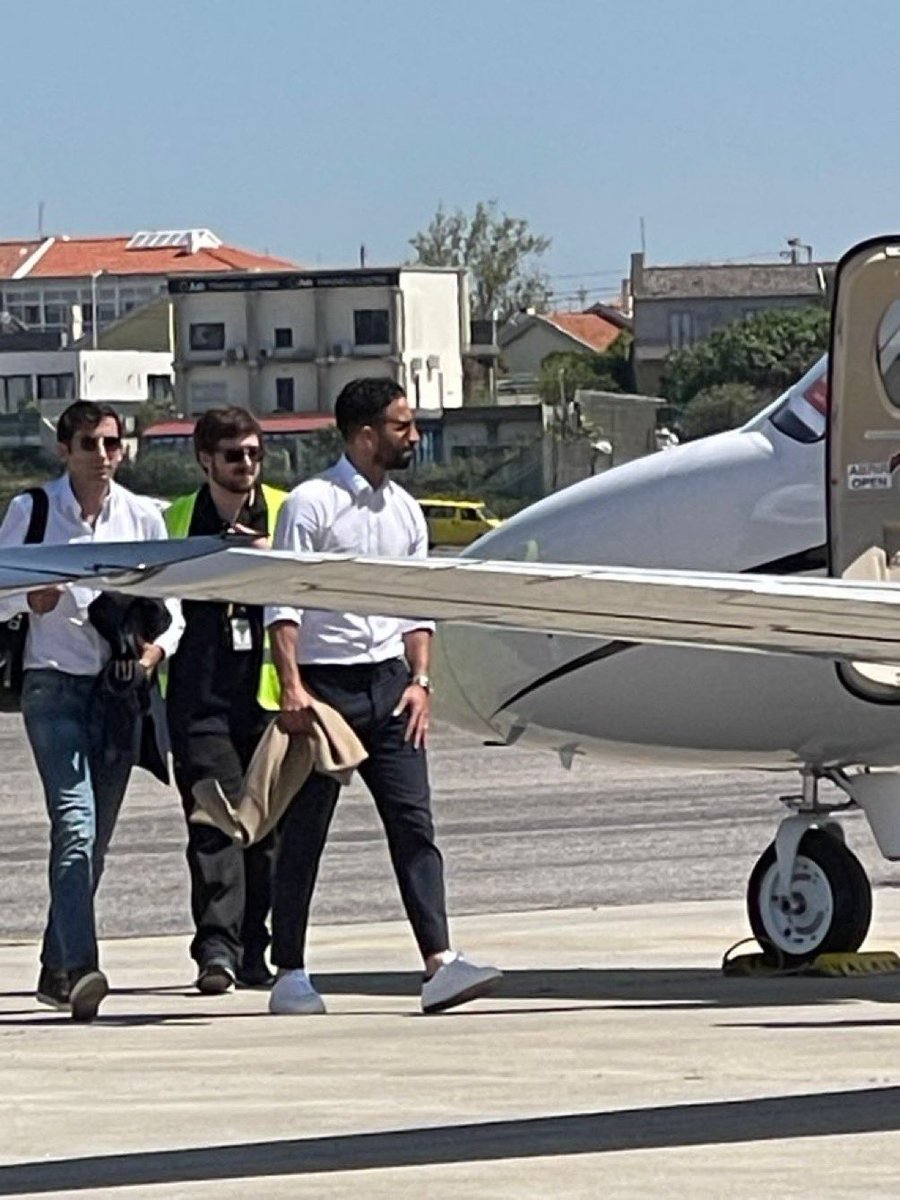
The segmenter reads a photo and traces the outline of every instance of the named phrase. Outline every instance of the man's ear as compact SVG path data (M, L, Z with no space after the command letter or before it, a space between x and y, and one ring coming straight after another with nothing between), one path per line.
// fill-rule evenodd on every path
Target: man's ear
M197 460L201 468L205 475L209 475L210 469L212 462L212 455L204 451L199 451L197 455Z
M65 464L68 460L70 452L69 446L62 442L56 442L56 454L60 461Z

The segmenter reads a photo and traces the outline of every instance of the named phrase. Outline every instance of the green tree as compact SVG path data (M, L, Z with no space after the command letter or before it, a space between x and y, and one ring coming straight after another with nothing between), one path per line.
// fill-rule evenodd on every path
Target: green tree
M537 381L538 392L545 403L556 404L561 399L560 387L561 383L567 401L573 401L577 389L617 392L633 391L630 352L631 336L623 333L609 349L602 353L578 352L553 352L542 360Z
M822 305L809 307L766 310L730 324L698 344L673 353L668 360L662 383L662 394L676 404L684 405L700 392L721 384L742 383L752 386L763 399L774 397L798 378L827 347L829 332L829 313Z
M528 307L545 309L549 295L549 282L535 262L551 245L550 239L532 232L527 221L499 211L497 201L478 202L471 216L459 209L449 212L441 204L428 226L409 240L419 263L434 266L468 267L472 276L472 316L477 319L490 319L495 311L501 324L517 310Z
M763 407L769 397L747 383L723 383L714 385L697 393L684 408L677 423L681 437L687 441L740 426Z

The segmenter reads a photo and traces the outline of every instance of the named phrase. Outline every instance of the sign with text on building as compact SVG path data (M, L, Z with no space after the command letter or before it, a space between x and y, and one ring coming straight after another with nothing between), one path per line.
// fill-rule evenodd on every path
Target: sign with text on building
M301 273L293 272L266 274L178 277L170 279L168 287L170 293L175 295L232 292L292 290L327 288L387 287L398 286L400 271L395 269L386 271L320 272Z

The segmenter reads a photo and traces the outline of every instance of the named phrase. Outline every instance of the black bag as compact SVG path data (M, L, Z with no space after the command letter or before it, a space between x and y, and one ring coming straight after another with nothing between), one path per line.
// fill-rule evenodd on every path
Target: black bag
M0 712L19 712L23 677L23 661L25 644L28 628L28 613L23 611L5 622L0 622ZM49 509L47 493L42 487L28 489L26 493L32 497L32 509L24 544L42 544L45 535Z

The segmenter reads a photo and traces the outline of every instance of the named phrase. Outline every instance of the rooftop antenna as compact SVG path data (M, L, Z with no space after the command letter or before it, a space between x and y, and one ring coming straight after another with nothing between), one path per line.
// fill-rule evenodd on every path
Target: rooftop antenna
M44 208L45 206L43 201L39 201L37 208L37 232L38 238L43 239L44 235L43 221L44 215Z
M789 261L791 265L796 265L800 263L800 250L806 251L806 262L811 264L813 255L813 247L809 244L803 243L799 237L795 236L786 239L789 250L779 252L782 259Z
M361 244L359 250L359 262L361 268L365 268L366 264L366 248L365 244Z
M643 216L639 217L640 233L640 246L642 255L646 255L646 237L645 220Z

